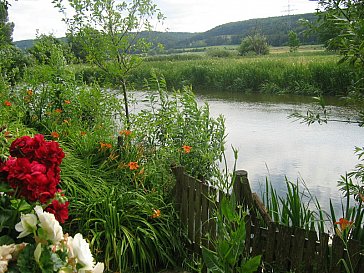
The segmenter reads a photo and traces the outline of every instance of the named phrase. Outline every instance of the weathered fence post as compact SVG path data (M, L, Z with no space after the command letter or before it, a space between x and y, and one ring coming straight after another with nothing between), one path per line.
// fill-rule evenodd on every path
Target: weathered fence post
M234 182L233 187L233 191L235 194L236 200L239 205L242 205L249 208L249 210L252 210L254 206L253 207L254 202L253 204L252 192L249 183L247 175L247 172L244 170L237 170L235 173L236 180Z

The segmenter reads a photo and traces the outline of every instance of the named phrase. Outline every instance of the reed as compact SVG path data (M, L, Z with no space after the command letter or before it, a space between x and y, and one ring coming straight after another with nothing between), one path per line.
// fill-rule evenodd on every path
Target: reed
M348 94L348 88L356 77L353 73L353 68L345 64L337 65L339 58L334 55L320 54L322 55L312 54L305 55L299 54L274 54L267 57L214 58L194 59L190 59L156 60L144 62L140 67L131 74L130 81L134 83L141 82L143 79L148 78L152 71L160 75L164 75L169 89L180 88L185 85L191 85L197 90L219 90L223 91L228 90L240 92L257 92L277 94L286 93L304 95L338 95L342 96Z

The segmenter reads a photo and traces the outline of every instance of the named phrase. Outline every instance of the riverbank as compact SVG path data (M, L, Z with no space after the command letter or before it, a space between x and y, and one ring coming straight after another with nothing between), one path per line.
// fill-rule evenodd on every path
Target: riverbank
M300 53L277 53L264 56L255 56L223 58L213 58L206 55L187 54L159 56L148 59L130 73L129 80L130 85L137 89L143 88L142 82L151 77L151 74L156 74L165 78L168 89L179 89L187 85L192 85L195 90L217 90L222 92L231 91L242 93L289 94L316 96L320 95L345 96L350 92L352 82L357 80L360 76L354 73L354 69L348 64L338 65L339 56L322 51L313 52L307 51ZM108 82L107 76L100 70L82 65L75 67L76 74L86 82L97 81L102 84L118 84Z

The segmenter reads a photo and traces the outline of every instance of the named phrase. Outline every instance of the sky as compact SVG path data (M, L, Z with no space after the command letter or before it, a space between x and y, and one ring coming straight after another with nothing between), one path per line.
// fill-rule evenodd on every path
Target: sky
M240 21L257 18L314 12L317 7L317 3L309 0L154 0L154 2L162 12L166 18L163 23L156 25L156 30L162 31L179 32L203 32L215 27L226 23ZM52 0L9 0L11 6L9 9L9 21L14 22L15 26L13 34L13 40L16 41L35 38L38 31L41 34L52 34L57 37L61 37L65 36L66 27L62 20L62 16L57 9L53 7Z

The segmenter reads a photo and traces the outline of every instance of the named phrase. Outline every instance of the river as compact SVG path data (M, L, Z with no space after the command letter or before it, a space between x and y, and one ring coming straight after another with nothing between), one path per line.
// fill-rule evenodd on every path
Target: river
M337 182L341 176L352 170L359 161L354 153L355 146L364 146L363 137L364 129L354 124L331 122L321 125L316 123L309 126L287 117L296 111L304 113L314 105L313 99L309 97L286 95L247 95L235 92L206 92L197 94L197 100L200 105L206 102L209 104L211 116L216 117L221 114L225 117L226 135L226 156L229 169L231 170L234 164L234 158L232 148L238 149L237 169L246 169L253 192L263 193L266 179L270 181L280 196L285 195L286 191L285 178L294 183L298 181L301 186L305 183L311 194L317 198L322 208L328 211L330 198L332 201L339 216L340 212L342 194L338 191ZM351 110L344 107L339 99L328 98L328 108L333 118L344 119ZM145 96L145 92L135 92L135 97L138 101ZM136 110L142 108L140 104Z
M328 210L330 197L337 208L341 205L341 195L336 186L340 176L353 169L359 161L354 153L354 147L364 145L363 138L364 129L352 124L336 122L320 125L316 123L309 126L287 117L295 111L306 112L312 105L312 98L304 98L296 96L269 96L243 95L235 93L211 93L198 94L199 103L208 102L212 116L224 115L227 135L226 144L226 152L229 168L233 166L234 160L231 146L239 150L239 156L237 162L237 169L243 169L247 171L252 190L260 193L264 190L263 186L267 177L281 196L286 191L285 176L290 182L304 181L311 193L317 197L322 207ZM334 105L328 107L333 117L343 119L350 109L339 106L334 106L341 102L332 98L329 103Z

